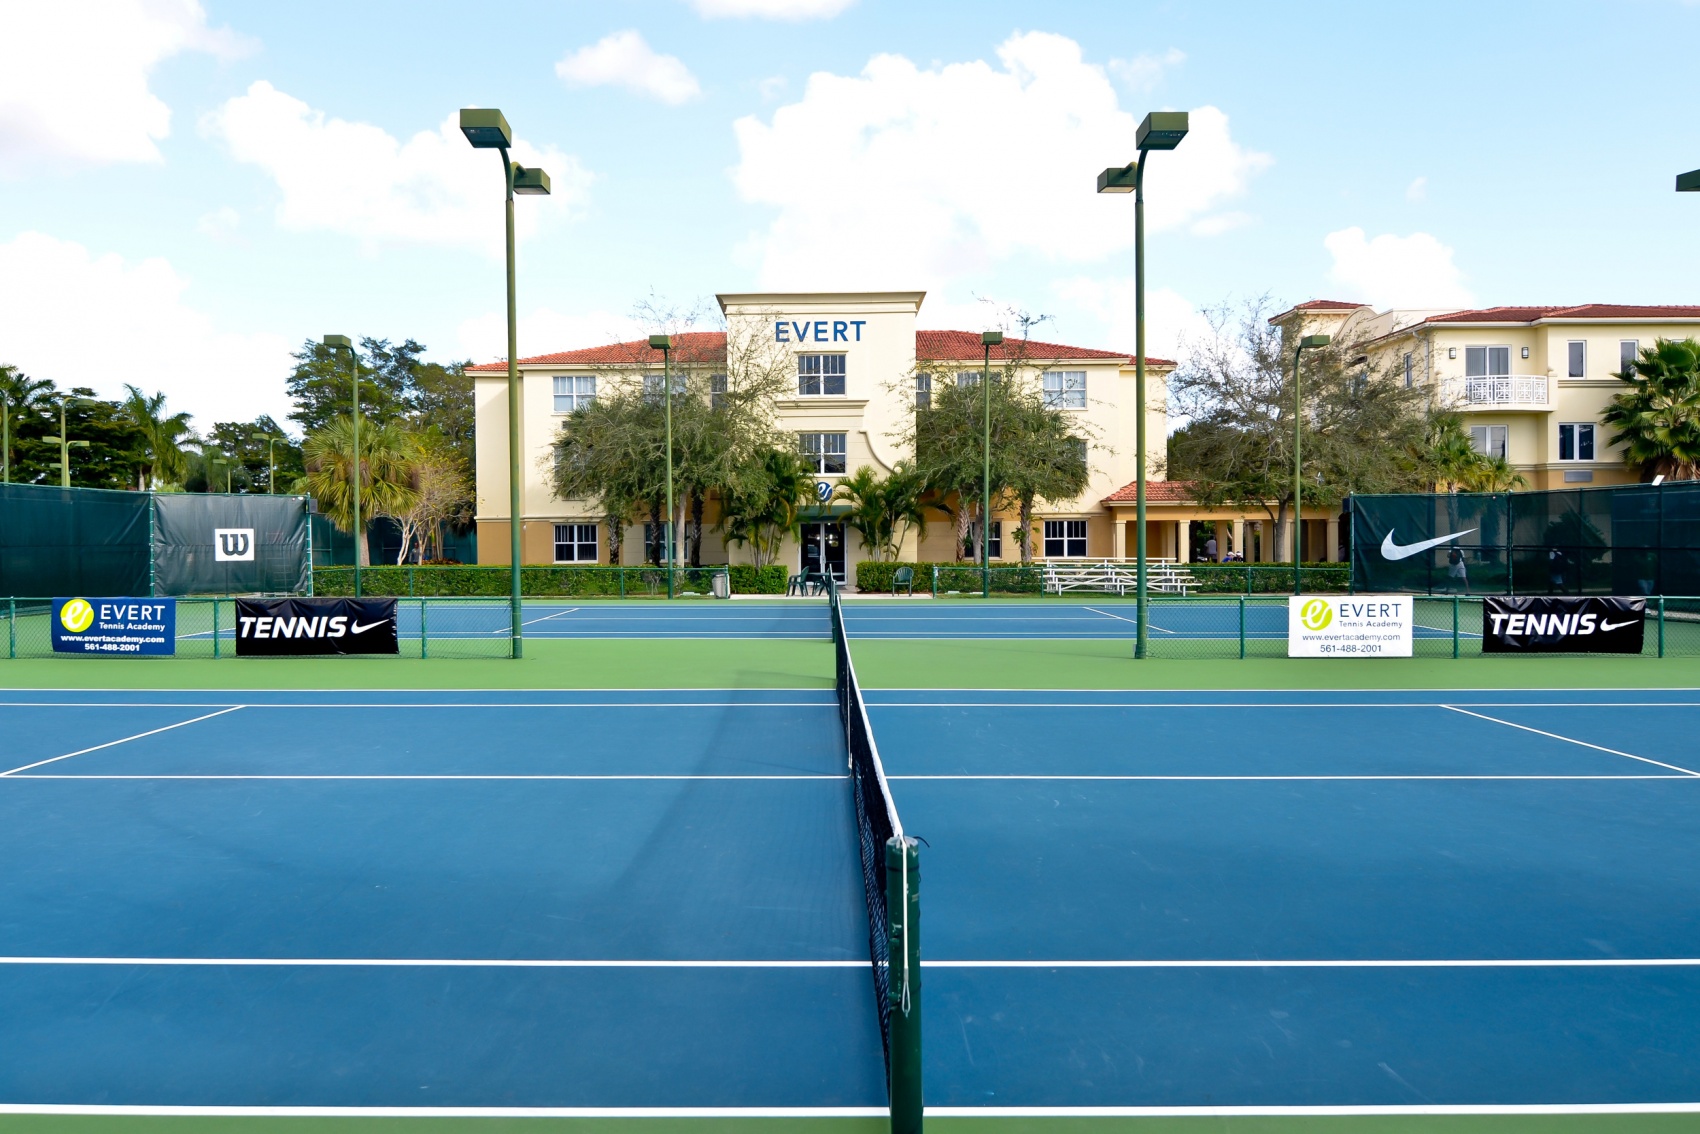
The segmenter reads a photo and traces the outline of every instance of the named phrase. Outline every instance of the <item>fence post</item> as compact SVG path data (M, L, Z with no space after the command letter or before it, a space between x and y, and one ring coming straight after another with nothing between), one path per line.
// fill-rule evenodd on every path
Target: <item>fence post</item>
M619 597L623 600L626 596L625 577L623 565L617 567L618 576L618 585Z
M1657 629L1658 643L1658 658L1665 658L1666 643L1665 596L1661 594L1659 598L1658 609L1658 625Z
M1455 660L1460 657L1460 596L1455 594L1452 597L1452 655Z
M938 576L939 568L936 564L932 566L931 575L931 597L936 599L938 595Z
M1240 659L1244 660L1246 656L1246 611L1247 601L1246 596L1238 596L1238 633L1239 655Z
M16 659L16 598L13 596L8 598L8 656L12 659Z
M420 598L420 635L421 657L422 661L428 657L427 614L428 604L426 599Z
M215 596L212 600L212 624L213 656L215 660L220 658L220 640L219 599Z
M408 565L408 597L415 597L415 569L412 565Z

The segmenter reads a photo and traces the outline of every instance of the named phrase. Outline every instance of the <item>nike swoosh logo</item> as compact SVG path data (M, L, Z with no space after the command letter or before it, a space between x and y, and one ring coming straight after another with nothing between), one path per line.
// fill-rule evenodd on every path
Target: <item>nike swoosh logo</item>
M390 619L384 619L368 624L361 624L356 621L352 624L350 634L358 634L386 623Z
M1602 620L1598 625L1598 629L1602 632L1614 630L1636 624L1636 620L1632 620L1616 623L1606 622Z
M1476 528L1467 530L1408 545L1400 545L1394 542L1394 531L1390 530L1381 546L1381 552L1385 559L1396 561L1410 557L1447 542L1475 532Z

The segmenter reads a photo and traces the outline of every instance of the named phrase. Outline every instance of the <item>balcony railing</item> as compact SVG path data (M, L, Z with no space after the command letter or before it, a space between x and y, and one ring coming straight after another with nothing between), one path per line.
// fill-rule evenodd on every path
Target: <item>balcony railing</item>
M1452 379L1446 383L1447 393L1460 409L1512 407L1545 407L1549 405L1549 380L1546 376L1530 375L1491 375Z

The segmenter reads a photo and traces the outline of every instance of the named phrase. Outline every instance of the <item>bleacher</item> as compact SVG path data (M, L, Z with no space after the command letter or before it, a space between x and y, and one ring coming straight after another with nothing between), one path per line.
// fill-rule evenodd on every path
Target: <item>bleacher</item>
M1136 589L1136 563L1133 559L1107 559L1095 560L1042 560L1043 588L1047 593L1061 594L1067 591L1092 591L1126 595ZM1147 558L1147 589L1152 593L1186 595L1199 583L1187 567L1173 558Z

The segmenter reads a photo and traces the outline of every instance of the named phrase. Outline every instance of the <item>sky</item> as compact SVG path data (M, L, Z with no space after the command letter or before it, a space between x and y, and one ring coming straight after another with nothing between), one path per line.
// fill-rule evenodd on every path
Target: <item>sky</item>
M499 359L505 350L501 169L494 154L471 150L454 125L461 106L500 107L515 130L516 160L548 171L555 193L518 200L520 354L558 351L642 334L642 304L715 316L714 293L769 290L926 290L920 326L980 330L1040 315L1036 339L1133 351L1132 198L1093 193L1098 171L1133 160L1136 123L1149 110L1189 110L1192 130L1178 150L1153 156L1146 179L1149 353L1174 357L1220 305L1327 298L1415 308L1594 302L1700 303L1700 197L1673 193L1674 174L1700 166L1700 101L1690 78L1700 12L1696 2L1343 4L895 0L660 0L473 3L172 0L0 0L0 363L114 397L130 382L195 415L197 425L286 412L290 353L327 333L420 341L436 361Z

